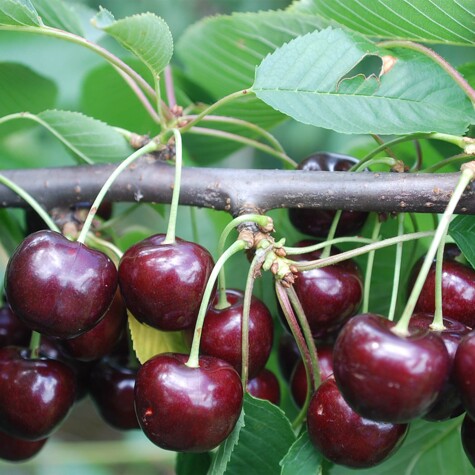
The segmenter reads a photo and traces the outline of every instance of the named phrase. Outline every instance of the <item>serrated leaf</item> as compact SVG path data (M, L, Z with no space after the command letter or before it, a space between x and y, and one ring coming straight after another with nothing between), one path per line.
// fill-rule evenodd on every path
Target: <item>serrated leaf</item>
M335 0L331 1L323 0L302 0L296 2L291 6L291 10L318 14L335 21L348 28L368 36L383 38L412 40L433 43L444 43L466 45L475 45L475 32L474 9L472 0L417 0L405 1L383 0Z
M470 62L459 66L457 69L461 73L472 88L475 88L475 62Z
M211 463L211 454L207 452L201 453L185 453L181 452L177 454L176 463L175 467L176 475L206 475L208 471L209 467Z
M128 313L128 323L134 350L138 360L142 364L152 357L158 354L168 352L175 352L182 353L186 351L181 332L164 332L139 322L135 318L129 311Z
M34 26L41 26L42 24L41 19L33 6L29 0L0 0L0 25L11 25Z
M84 33L77 16L68 4L62 0L31 0L43 23L48 26L60 29L82 36Z
M169 28L167 24L163 19L152 13L148 13L140 14L124 18L116 21L109 11L102 9L93 19L92 23L97 27L103 30L113 37L126 48L136 55L140 60L144 62L154 75L158 76L169 63L173 53L173 39Z
M444 474L472 475L474 470L463 451L460 439L460 426L462 418L441 422L416 421L411 424L408 435L400 449L393 455L375 468L358 470L358 475L393 475L397 474L412 475ZM355 475L355 470L335 465L330 471L330 475Z
M280 473L279 461L283 458L295 440L295 436L293 432L289 421L281 409L267 401L254 398L247 394L244 399L243 420L238 424L228 440L218 448L208 475L267 475Z
M389 52L381 49L362 36L339 29L328 28L322 31L311 33L293 40L265 58L256 71L256 78L252 88L258 97L271 106L301 122L349 134L378 134L382 135L439 132L463 135L475 116L472 104L450 76L431 60L420 53L401 49ZM362 84L360 75L351 76L351 70L369 54L396 60L387 72L378 71L366 78L371 87ZM374 90L375 80L379 86Z
M307 431L304 431L294 443L280 463L281 467L281 475L317 475L321 473L322 455L315 449L310 440Z
M86 163L105 162L112 162L124 159L130 154L131 149L123 137L112 127L102 122L77 112L56 110L48 110L40 113L36 116L39 122L44 126L71 150L79 160Z
M452 220L449 227L449 233L468 261L475 270L475 215L459 215Z

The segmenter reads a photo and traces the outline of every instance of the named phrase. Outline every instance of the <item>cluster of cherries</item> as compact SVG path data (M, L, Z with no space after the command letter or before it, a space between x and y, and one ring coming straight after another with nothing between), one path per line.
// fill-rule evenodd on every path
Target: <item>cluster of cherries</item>
M129 347L124 342L128 309L139 322L164 331L183 331L186 341L191 342L202 298L214 264L211 254L198 244L158 234L141 241L126 251L118 267L103 253L51 231L40 230L29 235L11 257L6 271L5 288L8 304L0 313L0 457L9 460L24 460L36 454L69 413L72 405L89 391L104 419L118 429L141 428L149 439L161 448L177 451L198 452L212 450L228 437L238 420L243 403L241 334L244 294L238 290L227 289L225 303L216 292L209 305L201 334L200 355L196 364L188 354L168 353L156 355L140 366L129 358ZM469 459L475 463L475 381L472 369L475 358L475 271L457 261L457 253L449 252L443 262L443 297L444 330L433 331L435 272L433 267L423 288L407 334L398 334L394 323L377 314L357 314L363 295L363 277L357 264L351 260L300 273L293 284L317 346L322 383L310 398L307 415L307 427L312 444L330 461L352 467L370 467L383 461L401 445L411 421L421 417L435 422L467 413L462 430L462 440ZM272 317L265 304L253 296L249 316L249 380L246 391L279 405L280 395L277 377L265 368L272 348L274 331ZM291 336L284 333L278 352L283 377L288 379L296 405L303 406L308 393L307 374ZM290 219L300 231L318 238L325 237L334 215L330 212L296 210L290 211ZM356 162L351 157L318 153L301 163L300 168L310 170L345 171ZM366 213L343 214L337 231L341 234L356 234L366 219ZM295 256L295 260L314 260L320 258L320 251ZM41 344L26 346L32 331L41 337ZM301 241L298 246L307 246L314 241Z

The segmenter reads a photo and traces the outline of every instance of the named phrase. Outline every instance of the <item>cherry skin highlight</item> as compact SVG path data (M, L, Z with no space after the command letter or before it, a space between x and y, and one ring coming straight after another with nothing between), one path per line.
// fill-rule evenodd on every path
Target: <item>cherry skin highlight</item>
M204 356L199 358L199 367L189 367L185 364L189 358L186 354L164 353L151 358L138 371L135 389L135 406L139 423L146 436L156 445L167 450L190 452L203 452L211 450L223 442L233 429L240 415L243 402L243 390L239 375L231 365L214 357Z
M150 237L136 244L127 250L120 261L119 270L119 285L127 307L139 321L164 331L177 331L192 327L195 323L206 284L214 264L211 254L200 245L177 238L174 244L164 244L165 235L159 234Z
M111 260L103 253L89 248L81 243L69 240L62 235L53 231L45 230L31 234L21 243L9 260L6 271L6 293L13 312L30 328L43 334L59 338L72 338L90 329L98 323L112 302L117 286L117 270Z

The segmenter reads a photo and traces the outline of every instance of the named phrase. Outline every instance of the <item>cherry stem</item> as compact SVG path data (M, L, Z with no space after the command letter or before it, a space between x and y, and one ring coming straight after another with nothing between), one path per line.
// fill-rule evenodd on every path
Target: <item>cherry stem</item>
M105 252L115 263L117 265L124 253L116 246L112 243L103 239L99 238L99 237L92 233L88 233L87 237L86 242L91 247L99 249Z
M374 263L375 250L371 250L368 254L367 259L367 263L365 272L364 289L362 308L361 313L368 313L371 282L372 274ZM381 225L382 224L377 213L375 213L374 216L375 220L374 224L371 238L373 242L377 241L380 233Z
M272 219L264 215L252 214L246 214L237 217L227 224L220 236L218 243L218 256L222 255L225 247L226 241L230 233L238 226L242 224L252 222L257 224L261 227L265 228L272 225ZM220 309L228 308L229 304L226 293L226 282L224 266L219 273L219 295L218 302L215 308Z
M186 365L192 368L196 368L199 367L199 350L201 335L206 314L211 297L212 292L219 273L227 260L234 254L247 248L248 244L243 240L237 240L225 251L221 255L218 259L210 274L203 296L199 310L197 320L195 326L194 334L189 358Z
M342 243L353 243L370 244L374 242L368 238L358 237L343 237L337 238L327 241L313 245L304 247L292 247L282 246L287 255L297 255L309 253L323 248L329 245L336 245Z
M94 201L89 211L77 240L79 242L84 243L93 221L94 217L106 194L118 176L132 163L141 156L145 154L156 150L160 146L153 141L151 141L144 146L133 153L120 164L111 174L102 187Z
M323 267L341 262L367 253L373 250L381 249L398 243L399 242L404 242L434 236L434 231L427 231L425 232L419 232L406 234L402 236L398 236L375 242L359 248L337 254L324 259L319 259L311 261L293 261L292 264L298 271L310 270ZM308 250L301 253L309 252Z
M437 331L441 331L445 329L443 318L442 301L442 285L443 267L443 263L445 244L445 235L438 247L436 256L435 275L435 300L434 315L433 320L430 326L431 329Z
M164 70L165 86L166 93L167 97L167 100L169 108L174 108L177 104L175 93L174 83L173 78L172 69L170 65L167 65Z
M60 229L46 211L30 194L10 180L1 174L0 175L0 183L6 186L14 192L19 196L35 210L45 223L51 230L56 232L61 233Z
M424 284L440 243L446 234L455 209L463 193L470 182L474 179L475 173L475 161L462 165L462 172L445 211L440 220L434 236L410 295L405 308L398 323L392 331L404 335L408 333L409 322Z
M385 48L397 48L399 47L413 50L421 53L430 58L445 70L454 80L465 93L471 101L473 103L475 103L475 91L460 73L449 63L442 57L430 48L414 42L402 40L390 40L378 43L378 46Z
M389 309L388 314L388 319L393 322L394 319L399 289L400 277L402 263L402 259L403 243L399 241L396 245L396 251L394 269L393 284ZM398 213L398 226L397 235L400 236L404 234L404 229L405 213Z
M153 79L154 77L154 81L156 100L156 104L155 106L159 116L160 122L160 124L162 128L163 129L165 125L165 122L163 114L163 110L161 106L162 100L161 101L160 81L160 77L158 74L154 74Z
M30 352L30 357L31 359L35 359L39 358L39 352L41 340L41 335L39 332L33 331L32 332L29 346Z
M446 158L435 164L422 170L421 169L421 173L432 173L446 166L455 165L460 165L460 163L466 161L473 158L472 154L465 153L461 153L448 158Z
M327 235L326 241L327 245L324 248L322 252L320 257L322 258L326 258L330 256L331 252L331 244L328 244L328 242L334 240L336 232L336 230L342 214L342 210L337 210L333 218L331 226Z

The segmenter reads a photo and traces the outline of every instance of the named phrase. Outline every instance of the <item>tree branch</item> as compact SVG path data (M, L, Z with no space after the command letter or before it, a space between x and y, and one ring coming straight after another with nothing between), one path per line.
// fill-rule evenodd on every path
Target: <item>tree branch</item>
M183 168L180 204L228 211L234 215L247 211L264 211L277 208L301 207L389 212L406 211L432 213L443 212L459 177L459 173L422 174L314 172L297 171L202 168ZM5 170L1 173L27 191L48 209L93 200L116 165L102 165L35 169ZM122 173L109 191L106 199L113 201L132 202L141 201L148 202L169 203L172 195L174 168L169 164L147 158L128 168ZM475 214L475 186L471 185L464 194L456 211L460 213ZM0 207L22 207L26 204L6 187L0 186Z

